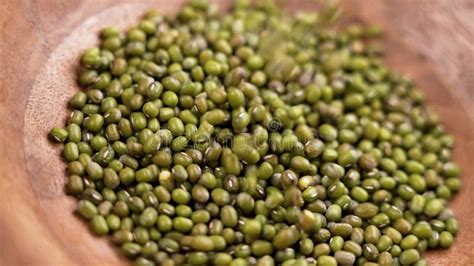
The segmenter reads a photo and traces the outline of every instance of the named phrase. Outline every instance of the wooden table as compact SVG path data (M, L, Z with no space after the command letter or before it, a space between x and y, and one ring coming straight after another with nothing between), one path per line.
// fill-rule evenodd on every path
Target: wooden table
M74 72L79 52L95 43L97 30L106 25L115 24L125 28L135 22L143 11L152 6L157 7L164 13L173 12L181 1L130 1L94 0L74 1L50 0L36 1L32 0L14 1L0 0L0 7L0 188L0 265L70 265L125 264L126 262L104 238L95 238L88 232L85 224L73 214L75 200L64 195L63 184L65 179L64 166L59 157L59 147L48 143L45 137L49 129L65 120L65 102L76 89ZM463 167L463 190L450 205L460 219L462 230L453 248L446 251L435 251L428 254L429 261L435 265L466 265L473 262L474 256L474 203L471 195L474 190L473 169L473 86L472 45L473 29L468 17L473 12L472 1L401 1L352 0L343 2L345 13L350 17L381 24L388 32L384 41L389 65L412 76L427 95L428 101L441 116L446 128L458 139L455 154L456 161ZM312 6L310 0L291 1L289 8ZM444 78L452 83L448 86ZM405 41L411 45L407 48Z

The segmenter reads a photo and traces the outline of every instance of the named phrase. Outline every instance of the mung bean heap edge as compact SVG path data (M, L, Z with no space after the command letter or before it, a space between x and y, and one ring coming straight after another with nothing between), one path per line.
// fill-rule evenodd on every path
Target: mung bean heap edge
M272 1L257 1L253 4L237 0L229 14L220 15L216 7L201 0L190 0L173 19L154 11L148 12L136 26L123 33L113 26L100 32L100 45L85 51L80 60L79 84L83 89L70 98L69 105L72 110L65 127L54 127L50 133L51 140L64 143L63 156L67 163L67 193L78 198L77 212L88 222L94 234L108 236L124 255L139 265L400 265L427 265L422 253L427 249L450 248L460 226L446 203L460 188L459 167L451 161L454 139L443 130L436 114L425 105L423 96L411 80L385 67L381 60L381 50L372 41L380 32L379 28L351 25L337 31L333 24L339 13L337 7L329 4L318 12L301 12L292 17L287 15Z

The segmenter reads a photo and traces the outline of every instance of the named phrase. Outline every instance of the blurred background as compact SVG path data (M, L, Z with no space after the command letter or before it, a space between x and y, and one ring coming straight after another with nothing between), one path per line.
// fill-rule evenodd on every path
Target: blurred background
M382 28L388 28L394 31L409 47L429 61L441 79L445 81L459 92L460 102L464 103L466 111L473 110L474 96L474 0L386 0L382 1L370 0L361 2L357 5L350 6L358 9L369 17L375 17L383 23ZM472 122L474 118L472 112L468 112Z
M411 48L416 52L430 61L441 78L446 81L452 86L457 88L466 108L474 101L474 0L339 0L345 8L351 9L350 13L363 14L372 21L381 24L382 28L394 31ZM20 0L16 1L0 0L0 32L3 31L10 36L18 32L33 31L37 33L38 41L47 51L56 45L49 42L50 36L44 37L52 32L58 32L58 25L64 25L65 30L70 25L77 24L78 20L83 20L84 16L63 17L56 14L89 14L102 10L110 5L111 1L105 0L87 0L75 1L53 0ZM301 1L287 0L276 0L291 6L300 7L304 5L313 6L326 0L305 0ZM126 3L151 4L157 1L149 0L115 0L115 4ZM173 1L168 1L166 5L173 5ZM470 117L474 122L474 113ZM215 2L226 3L228 0ZM0 53L6 52L3 48ZM55 12L51 12L53 7Z

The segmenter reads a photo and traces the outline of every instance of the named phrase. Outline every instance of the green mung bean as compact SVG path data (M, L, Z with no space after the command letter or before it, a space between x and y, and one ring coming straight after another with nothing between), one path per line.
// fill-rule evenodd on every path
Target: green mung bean
M85 89L74 94L67 104L72 110L64 128L55 126L48 134L52 140L64 143L62 154L67 163L66 192L79 198L77 212L89 222L91 231L98 235L110 235L126 257L134 260L136 265L208 265L350 265L427 264L420 254L426 249L452 246L460 225L447 206L448 202L461 187L459 166L452 162L453 138L444 131L437 116L426 108L423 97L411 80L385 67L380 61L380 53L364 39L379 35L378 27L353 25L338 31L331 23L339 12L336 6L325 4L319 12L299 12L295 17L287 16L273 1L255 4L237 0L229 14L218 16L217 8L203 0L190 0L175 17L165 17L155 11L147 13L137 25L124 33L112 26L101 31L99 45L86 50L80 58L78 84Z

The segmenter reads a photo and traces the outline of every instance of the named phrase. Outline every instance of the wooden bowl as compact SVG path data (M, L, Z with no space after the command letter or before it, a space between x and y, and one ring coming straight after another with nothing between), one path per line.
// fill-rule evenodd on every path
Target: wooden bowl
M63 125L67 115L66 104L68 99L78 88L75 82L79 53L97 42L97 32L106 25L117 25L124 29L136 23L143 12L152 7L159 9L164 14L173 14L184 1L122 1L104 0L71 1L51 0L47 1L11 1L3 5L4 16L0 20L1 81L0 112L0 196L0 226L1 248L0 265L66 265L77 264L86 265L109 264L119 265L128 263L106 239L94 237L88 230L86 224L73 214L76 200L64 194L63 187L66 178L65 165L60 158L60 146L51 144L46 137L50 128L57 125ZM410 75L427 95L429 104L440 114L448 132L456 137L455 159L463 168L463 189L450 204L460 221L461 232L450 250L439 250L428 252L428 260L435 265L468 265L474 257L474 206L471 195L474 188L472 157L474 148L472 121L468 114L472 109L464 110L457 92L443 83L434 73L428 63L401 43L389 29L383 41L386 52L386 61L392 67ZM390 26L390 21L375 9L368 13L362 11L357 1L344 1L345 16L354 19L379 23ZM312 8L312 1L293 1L287 6L290 10ZM221 0L220 5L227 7L230 2Z

